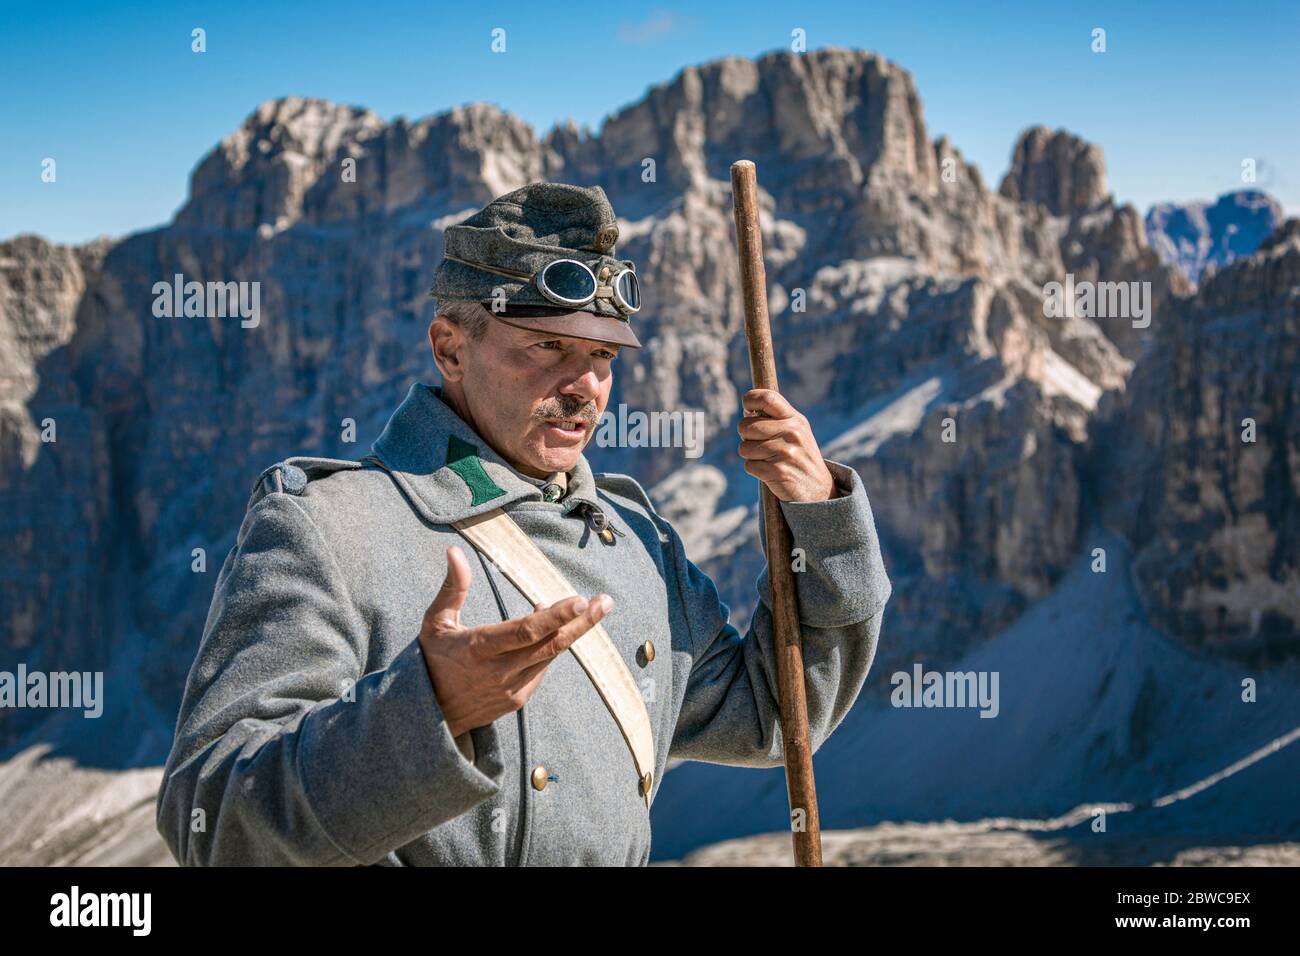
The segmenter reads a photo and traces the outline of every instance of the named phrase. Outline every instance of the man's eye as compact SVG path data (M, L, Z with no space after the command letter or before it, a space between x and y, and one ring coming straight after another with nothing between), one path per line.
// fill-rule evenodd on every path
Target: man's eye
M548 340L537 343L538 346L547 349L560 349L563 347L561 342L557 340Z

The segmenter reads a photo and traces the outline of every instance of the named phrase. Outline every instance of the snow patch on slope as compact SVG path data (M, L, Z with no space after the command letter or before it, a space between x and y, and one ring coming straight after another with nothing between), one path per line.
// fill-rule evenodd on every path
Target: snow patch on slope
M948 390L945 376L933 374L918 382L910 379L868 411L860 423L845 430L823 446L823 455L833 460L853 460L871 457L884 442L895 435L911 434L918 430L927 411L937 403L946 399Z

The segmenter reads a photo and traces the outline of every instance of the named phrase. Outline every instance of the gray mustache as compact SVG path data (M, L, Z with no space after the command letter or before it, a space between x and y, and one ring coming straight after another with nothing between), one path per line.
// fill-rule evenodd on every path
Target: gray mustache
M534 417L540 419L554 419L575 420L583 422L586 426L594 426L599 420L599 415L593 403L562 395L560 398L548 400L538 407L534 413Z

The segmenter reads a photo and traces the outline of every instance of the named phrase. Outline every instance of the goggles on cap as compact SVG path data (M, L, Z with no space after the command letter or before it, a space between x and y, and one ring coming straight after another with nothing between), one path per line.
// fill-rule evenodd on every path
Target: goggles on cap
M554 260L535 273L529 274L468 261L445 253L444 258L497 274L530 281L547 300L560 306L576 308L589 304L599 297L608 299L621 314L628 315L636 313L641 307L638 281L633 268L626 267L613 274L603 286L589 265L575 259L565 258ZM601 276L606 276L610 270L608 266L601 265Z

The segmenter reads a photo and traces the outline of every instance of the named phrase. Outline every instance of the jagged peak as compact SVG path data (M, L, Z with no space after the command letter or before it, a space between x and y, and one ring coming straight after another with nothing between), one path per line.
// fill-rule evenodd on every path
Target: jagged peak
M205 167L214 161L222 162L231 173L237 173L258 157L272 158L283 153L293 153L314 161L324 160L334 153L343 142L376 134L385 127L384 121L375 113L362 107L338 104L328 100L298 96L286 96L264 101L253 110L236 130L224 138L197 168L191 182L192 194Z
M1284 218L1281 204L1271 194L1259 189L1247 188L1225 192L1213 200L1195 200L1184 202L1169 200L1153 203L1147 214L1148 219L1157 219L1163 216L1200 212L1220 208L1269 209L1274 211L1276 220L1280 223Z
M493 102L482 100L474 100L425 117L425 120L441 120L454 122L473 121L498 121L507 120L515 122L523 122L508 110Z
M1287 247L1294 247L1300 250L1300 218L1291 217L1285 220L1277 226L1258 248L1256 255L1276 255Z
M668 80L648 86L643 96L609 114L606 123L647 101L675 93L685 84L694 84L703 80L724 89L753 88L765 80L770 81L784 74L796 75L799 82L808 82L811 78L808 68L810 64L821 76L832 72L832 67L853 66L872 69L877 75L897 77L914 93L914 81L909 71L875 52L859 48L824 46L802 53L796 53L788 49L773 50L753 58L737 55L729 55L682 67Z
M1293 217L1280 223L1252 254L1238 258L1220 266L1212 263L1202 273L1198 297L1202 308L1239 313L1254 309L1267 309L1272 303L1283 300L1295 301L1300 296L1297 292L1300 287L1300 219Z
M309 147L327 136L330 130L366 128L379 129L385 125L381 117L365 107L337 103L321 98L297 96L285 96L264 101L251 112L235 135L244 132L266 135L279 131L290 141Z
M1092 209L1108 200L1104 155L1100 147L1062 128L1054 129L1039 125L1027 129L1020 134L1013 148L1011 166L1000 184L999 194L1014 200L1039 203L1055 215L1072 215Z

